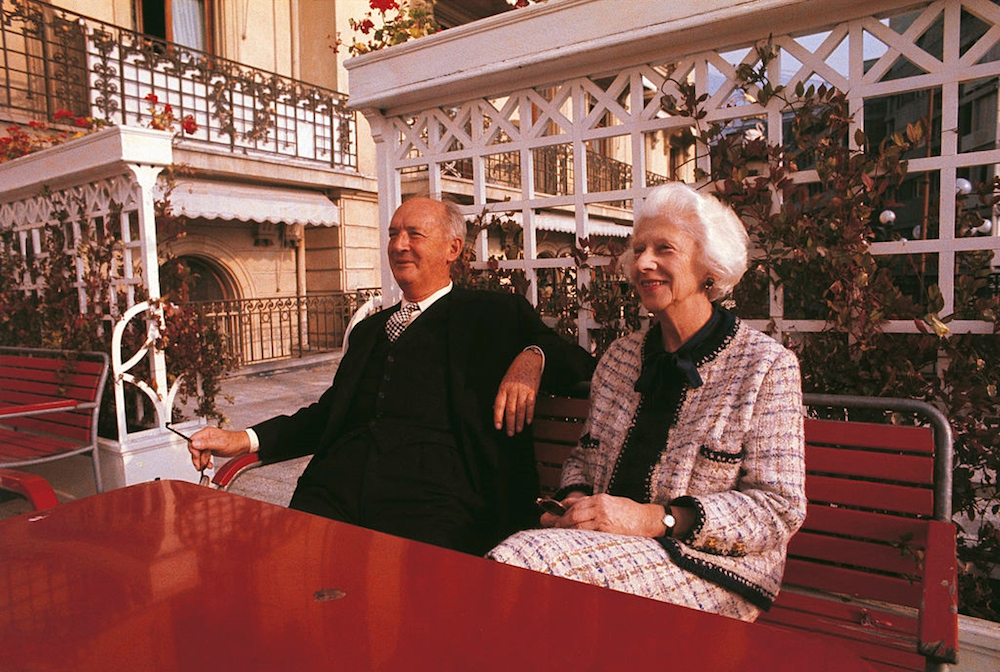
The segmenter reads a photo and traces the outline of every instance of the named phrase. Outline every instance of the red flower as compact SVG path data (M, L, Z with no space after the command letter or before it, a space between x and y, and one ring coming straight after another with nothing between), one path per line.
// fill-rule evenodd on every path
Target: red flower
M156 104L158 103L158 98L155 93L150 92L150 93L146 95L144 99L155 105Z
M371 9L385 13L384 12L400 8L396 0L371 0L369 2Z
M183 118L182 123L182 129L185 133L190 135L194 133L198 130L198 126L193 115L188 115Z
M68 110L63 109L59 109L54 113L53 118L55 120L59 120L65 118L71 118L75 116L73 113Z
M89 119L85 117L77 117L73 120L76 127L83 128L91 128L91 123Z
M520 8L527 7L529 4L528 0L517 0L514 5L515 8Z
M172 107L169 103L165 103L163 107L163 114L168 115L172 115L173 112Z
M359 23L358 29L364 34L368 34L374 26L374 23L369 19L365 19L360 25Z

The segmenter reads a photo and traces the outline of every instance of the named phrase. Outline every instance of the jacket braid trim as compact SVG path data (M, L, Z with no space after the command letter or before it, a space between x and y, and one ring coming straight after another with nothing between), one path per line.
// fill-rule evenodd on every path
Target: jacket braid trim
M678 541L674 539L661 539L661 543L675 565L695 575L729 590L739 595L764 611L769 611L777 595L735 573L697 558L685 554Z

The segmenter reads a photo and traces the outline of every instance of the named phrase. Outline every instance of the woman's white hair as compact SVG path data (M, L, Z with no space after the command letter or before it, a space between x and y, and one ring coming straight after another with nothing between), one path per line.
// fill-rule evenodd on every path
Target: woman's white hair
M714 302L728 295L739 281L748 268L748 235L745 227L735 212L712 195L702 194L681 182L671 182L653 188L635 212L633 232L655 220L664 218L693 237L697 243L702 265L707 269L709 284L707 291L710 300ZM629 246L625 261L628 274L631 279L634 260Z

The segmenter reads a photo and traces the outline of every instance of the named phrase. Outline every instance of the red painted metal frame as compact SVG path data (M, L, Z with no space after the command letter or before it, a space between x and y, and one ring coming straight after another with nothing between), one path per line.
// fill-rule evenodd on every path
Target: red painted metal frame
M36 511L53 507L59 504L58 500L50 484L43 478L37 475L25 472L8 469L0 469L0 488L16 492L24 496Z
M263 465L256 453L251 453L232 458L216 469L212 481L214 485L222 489L228 489L234 480L239 476L249 470Z

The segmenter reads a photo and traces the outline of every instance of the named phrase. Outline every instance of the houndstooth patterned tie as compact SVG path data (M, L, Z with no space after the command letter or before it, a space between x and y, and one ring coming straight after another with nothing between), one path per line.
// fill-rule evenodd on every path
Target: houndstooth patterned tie
M409 324L412 315L420 310L419 304L413 303L404 303L399 310L392 314L386 323L386 333L390 342L395 342Z

